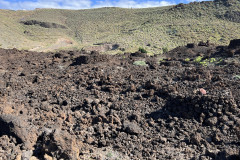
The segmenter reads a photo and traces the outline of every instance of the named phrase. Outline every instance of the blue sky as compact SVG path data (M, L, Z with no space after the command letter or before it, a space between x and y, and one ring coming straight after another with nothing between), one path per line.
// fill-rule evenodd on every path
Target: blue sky
M92 8L109 7L113 7L132 8L141 8L154 7L172 5L180 3L187 3L195 1L204 1L202 0L0 0L0 9L24 10L31 10L37 8L51 8L72 9L85 9Z

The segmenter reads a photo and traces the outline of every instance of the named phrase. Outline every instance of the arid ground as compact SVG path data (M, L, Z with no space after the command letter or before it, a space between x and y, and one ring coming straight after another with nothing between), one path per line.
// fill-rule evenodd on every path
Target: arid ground
M149 57L144 53L139 52L114 55L107 55L96 52L87 53L83 51L64 51L43 53L39 52L21 51L14 49L0 49L0 127L0 156L2 160L17 159L30 160L43 159L47 160L66 159L103 159L107 160L147 159L151 160L158 159L198 159L202 160L215 159L239 159L240 91L240 40L234 40L227 46L216 46L208 42L202 42L177 48L163 55Z

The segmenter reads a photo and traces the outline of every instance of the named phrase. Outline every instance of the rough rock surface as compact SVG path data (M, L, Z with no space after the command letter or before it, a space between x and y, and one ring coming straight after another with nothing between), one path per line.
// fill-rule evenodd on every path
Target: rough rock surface
M239 159L240 90L239 86L240 78L240 56L237 52L240 48L236 42L231 42L231 46L215 46L209 42L177 48L166 54L167 58L159 62L157 57L138 56L138 53L112 56L101 55L96 52L90 54L73 51L61 51L57 53L41 53L24 51L0 49L1 62L0 67L0 155L1 159L45 159L49 160L62 159L152 159ZM215 63L205 66L192 61L185 61L186 57L193 59L200 55L204 58L211 58L222 59L222 63ZM133 65L134 61L146 61L146 65L141 66ZM235 52L232 56L228 56L231 49Z

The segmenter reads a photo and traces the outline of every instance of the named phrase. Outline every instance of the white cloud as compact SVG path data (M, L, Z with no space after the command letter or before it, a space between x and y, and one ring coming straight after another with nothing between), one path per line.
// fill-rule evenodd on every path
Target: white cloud
M0 0L0 8L7 9L19 10L24 9L31 10L37 8L54 8L71 9L80 9L91 8L91 0L80 0L82 1L74 0L70 0L72 1L66 0L50 0L52 1L44 0L30 1L30 0L10 2L5 0Z
M195 2L208 1L212 1L210 0L185 0L188 2Z
M104 1L98 1L98 4L94 5L93 8L108 7L114 7L131 8L142 8L155 7L164 6L173 5L176 3L165 1L151 1L139 2L132 0L127 0L111 1L106 0Z
M31 10L37 8L51 8L72 9L80 9L93 8L108 7L112 7L133 8L144 8L151 7L166 6L175 4L174 2L164 1L166 0L160 1L153 1L155 0L143 1L139 2L135 0L119 0L113 1L109 0L97 1L94 5L92 1L93 0L50 0L52 1L46 0L39 0L33 1L29 0L15 1L11 2L6 0L0 0L0 8L5 9L21 10L24 9Z

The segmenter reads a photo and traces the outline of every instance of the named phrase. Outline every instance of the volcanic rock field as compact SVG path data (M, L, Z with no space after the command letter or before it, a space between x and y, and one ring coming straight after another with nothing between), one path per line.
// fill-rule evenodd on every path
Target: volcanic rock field
M20 160L51 160L68 159L75 160L82 159L128 160L182 159L207 160L214 159L225 160L240 159L239 153L240 139L240 84L240 40L232 40L228 46L217 46L208 42L202 42L176 48L162 55L149 56L141 52L112 55L101 54L94 51L90 53L83 51L64 51L44 53L13 49L0 49L0 154L1 160L15 159Z

